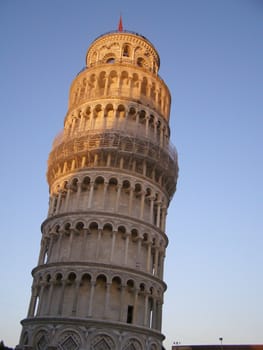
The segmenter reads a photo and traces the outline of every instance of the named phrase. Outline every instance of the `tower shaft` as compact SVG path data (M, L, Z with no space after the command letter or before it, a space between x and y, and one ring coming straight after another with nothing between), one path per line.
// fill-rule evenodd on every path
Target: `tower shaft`
M178 171L176 151L170 143L169 117L171 100L169 91L163 80L158 76L159 56L152 44L144 37L136 33L120 31L108 33L98 38L91 44L86 57L86 68L77 75L70 88L68 111L66 115L62 132L55 138L49 157L47 174L50 196L48 215L41 227L42 237L38 266L32 271L33 279L32 294L27 318L22 321L23 328L18 349L105 350L109 349L128 350L161 349L164 337L161 331L163 295L166 288L163 278L165 251L168 244L165 228L167 210L176 186Z

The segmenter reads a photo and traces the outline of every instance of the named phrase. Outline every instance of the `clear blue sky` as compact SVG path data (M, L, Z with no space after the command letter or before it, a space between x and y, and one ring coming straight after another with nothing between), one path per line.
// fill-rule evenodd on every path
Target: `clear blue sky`
M128 1L48 0L42 1L0 0L1 132L0 144L1 156L1 190L0 211L1 215L0 314L0 337L9 347L17 344L21 328L19 323L27 314L32 280L30 272L37 263L40 240L40 225L47 215L48 189L45 178L46 162L54 136L62 127L67 108L68 91L71 82L84 65L86 50L95 37L116 28L121 11L125 29L142 33L156 46L161 58L160 74L169 87L172 95L171 127L172 141L178 149L180 170L177 192L169 209L167 231L170 241L167 251L165 279L168 285L164 306L163 331L167 335L166 345L168 350L175 340L183 344L217 343L221 335L226 343L263 343L263 185L263 1L257 0L138 0Z

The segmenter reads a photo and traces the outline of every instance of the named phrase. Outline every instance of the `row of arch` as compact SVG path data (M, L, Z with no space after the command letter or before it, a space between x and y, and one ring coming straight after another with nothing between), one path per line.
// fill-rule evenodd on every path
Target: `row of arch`
M53 272L46 273L43 280L41 275L35 275L28 317L43 317L47 316L60 317L71 317L101 319L106 319L116 322L120 322L152 328L160 330L161 324L161 316L163 300L163 287L155 285L149 281L136 282L134 278L116 273L112 278L108 278L105 272L101 273L97 272L93 278L91 273L84 272L80 274L74 271L63 272L58 270Z
M76 174L66 180L65 179L57 181L52 184L51 190L51 194L55 193L57 194L61 191L68 189L77 192L80 188L85 191L90 187L93 182L96 187L103 183L116 187L120 187L127 192L131 190L135 190L136 197L141 196L144 192L147 197L163 202L167 204L167 199L161 190L152 184L137 178L132 177L127 174L118 174L110 172L105 171L101 174L95 171L87 173L82 173Z
M172 197L175 188L178 169L177 162L177 152L172 150L167 152L149 141L143 141L137 138L131 137L126 137L120 133L103 133L89 134L85 137L81 138L76 138L68 142L59 144L55 146L49 156L47 177L50 187L55 180L69 173L74 173L78 170L97 168L103 167L103 173L107 169L118 169L118 172L132 173L140 177L146 178L155 183L167 192L168 197Z
M76 271L73 267L69 270L62 266L61 268L39 269L34 273L34 277L33 288L38 288L42 285L46 286L55 283L60 284L64 282L67 284L83 284L87 282L90 284L95 284L102 281L105 285L115 283L120 287L125 288L130 292L136 291L141 294L146 294L162 301L164 285L150 279L144 279L140 276L132 277L125 272L115 271L109 268L108 270L104 269L101 271L95 268L91 269L88 273L84 268L83 271Z
M120 215L124 215L137 218L158 227L163 231L165 230L165 224L168 205L168 199L160 190L139 181L132 179L128 176L122 179L111 174L95 175L89 175L75 176L71 179L64 180L58 183L56 182L51 189L51 194L50 199L48 216L56 215L62 213L93 210L94 211L112 212Z
M141 40L136 32L136 37L130 35L125 37L122 36L114 37L106 36L108 37L96 42L89 50L86 61L87 65L92 66L101 62L107 63L112 63L112 60L121 60L130 61L135 63L155 73L158 71L160 62L158 54L154 48L144 41Z
M98 223L90 219L90 223L85 224L84 220L76 219L71 223L69 219L65 218L63 223L55 223L51 226L44 226L38 265L54 263L59 263L64 261L77 262L92 262L101 263L114 266L129 268L147 273L162 279L163 273L165 254L165 250L167 243L167 237L154 232L140 231L134 227L128 228L121 224L115 226L115 231L109 221L99 228Z
M161 79L154 76L141 76L142 71L131 73L120 66L113 69L104 69L98 72L94 72L94 69L87 69L80 73L74 81L70 90L69 105L70 110L90 99L101 98L111 98L115 97L133 100L139 100L141 104L147 105L154 109L163 116L167 120L169 120L170 108L171 100L169 90Z
M134 105L126 107L124 104L104 103L98 104L86 104L68 114L66 118L64 129L64 137L66 138L75 137L84 134L88 131L99 129L100 130L104 130L109 129L119 131L125 131L126 134L134 135L148 138L162 147L168 148L169 143L170 130L168 124L164 119L146 108L142 108Z
M153 230L144 224L138 224L131 221L131 222L125 219L122 223L117 217L116 221L111 215L107 219L107 215L105 215L102 220L100 214L94 214L90 217L82 217L78 215L70 215L70 217L62 217L55 220L49 219L45 221L42 225L42 232L44 236L55 234L60 232L69 233L73 231L79 234L85 231L90 234L95 230L108 230L111 232L118 232L124 235L130 235L134 241L140 239L146 244L150 244L154 246L162 247L166 247L168 242L167 240L167 236L159 231Z
M144 337L128 333L123 337L121 337L118 331L112 332L107 331L104 329L97 330L86 328L84 330L77 326L73 328L71 327L57 327L55 333L53 326L52 328L45 326L41 326L29 330L25 327L22 333L20 343L19 350L32 346L33 349L38 350L44 350L51 346L55 347L59 350L78 350L82 349L99 350L105 349L124 350L143 350L146 348L150 350L161 350L161 346L157 340L146 341Z

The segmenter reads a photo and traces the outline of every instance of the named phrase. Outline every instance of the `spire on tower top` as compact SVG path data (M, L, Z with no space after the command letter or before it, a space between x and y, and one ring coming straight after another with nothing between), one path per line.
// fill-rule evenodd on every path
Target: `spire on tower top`
M123 31L122 17L120 14L120 17L118 27L118 31L121 32Z

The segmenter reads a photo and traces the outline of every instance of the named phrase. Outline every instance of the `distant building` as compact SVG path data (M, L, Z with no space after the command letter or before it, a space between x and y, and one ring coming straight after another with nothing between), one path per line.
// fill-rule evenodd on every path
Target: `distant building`
M177 344L172 346L172 350L263 350L263 345L258 344L252 345L241 345L243 344L238 345L234 344L235 345L227 345L223 344L211 345L179 345Z
M27 318L22 321L22 333L17 349L50 350L161 350L164 337L161 331L163 295L166 289L163 274L165 253L168 241L165 231L167 209L176 188L178 169L176 151L170 143L169 117L171 100L169 89L158 74L160 63L158 52L144 36L132 32L124 31L120 22L118 30L100 36L89 47L86 58L86 67L74 79L70 89L68 107L63 130L54 141L48 162L47 177L50 195L48 218L41 224L42 238L38 265L32 272L33 277L32 294Z

